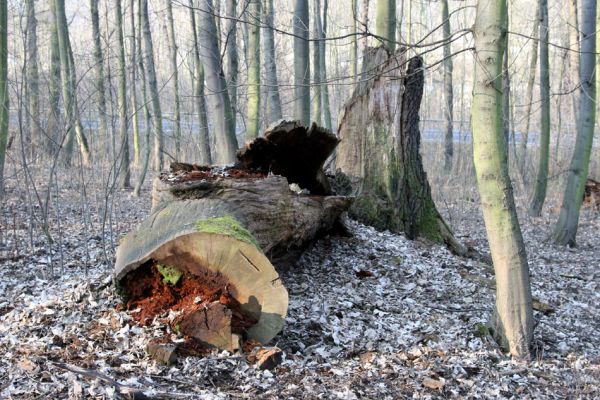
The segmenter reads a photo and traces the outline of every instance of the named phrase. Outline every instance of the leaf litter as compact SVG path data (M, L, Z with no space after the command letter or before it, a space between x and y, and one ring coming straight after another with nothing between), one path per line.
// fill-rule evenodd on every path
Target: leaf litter
M119 311L121 302L111 281L112 263L105 260L106 243L98 235L99 220L91 219L92 229L86 235L75 190L65 189L60 194L63 205L63 269L56 266L59 255L55 245L49 247L43 238L34 238L33 247L25 250L26 226L12 226L9 212L26 214L26 206L16 198L9 198L2 214L0 246L0 369L0 398L196 398L217 399L240 398L380 398L596 398L600 390L599 241L600 219L589 214L580 228L577 249L555 247L539 239L548 235L556 215L546 213L544 217L522 224L528 249L534 296L552 307L553 313L536 312L535 342L537 358L529 364L518 363L500 351L482 328L492 312L493 290L472 276L494 281L491 267L452 255L443 247L349 222L353 237L328 236L315 243L290 270L281 275L291 297L284 331L274 339L274 344L283 350L283 361L275 370L263 369L249 363L244 354L214 351L205 357L180 357L175 365L160 365L144 352L149 341L169 334L174 343L183 339L156 319L142 327L135 324L129 311ZM483 251L487 248L482 220L474 203L454 207L457 234ZM119 210L119 224L110 239L116 241L147 214L149 201L147 192L141 199L126 199L128 205ZM48 272L52 263L54 276Z

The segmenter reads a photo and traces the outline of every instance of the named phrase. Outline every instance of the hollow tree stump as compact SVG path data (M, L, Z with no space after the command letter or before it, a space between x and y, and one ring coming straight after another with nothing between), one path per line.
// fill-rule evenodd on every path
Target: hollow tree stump
M236 323L228 318L257 321L253 326L243 328L245 337L267 343L282 329L288 305L288 295L273 264L282 267L294 260L311 241L336 227L342 214L351 204L352 198L331 195L329 184L322 170L323 163L339 142L330 132L314 125L307 129L298 123L284 121L266 132L265 136L247 145L238 155L238 163L232 167L213 167L173 164L170 173L164 173L153 182L151 215L122 240L117 251L114 278L125 287L134 287L133 277L145 268L155 274L160 270L167 285L185 285L189 282L179 283L179 275L205 282L211 288L202 291L206 298L201 308L197 302L185 309L187 314L179 319L175 328L210 345L221 348L229 348ZM215 323L205 323L209 302L211 315L221 310L214 301L235 305L231 316L223 311ZM188 295L184 289L168 288L170 297ZM159 294L165 291L154 283L147 290ZM164 271L170 268L177 270L175 277L165 275ZM145 293L143 287L130 292ZM147 267L152 261L157 266Z

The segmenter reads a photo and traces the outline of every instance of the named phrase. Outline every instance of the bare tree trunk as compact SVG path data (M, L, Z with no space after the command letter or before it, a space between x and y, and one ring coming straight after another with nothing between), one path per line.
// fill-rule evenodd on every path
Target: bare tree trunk
M173 85L174 105L175 108L173 117L174 123L175 154L175 158L179 161L181 150L181 132L180 109L179 86L178 69L177 54L178 50L176 40L173 17L172 6L172 0L165 0L167 15L169 38L169 47L171 67L171 81Z
M217 30L213 16L213 0L200 0L199 4L200 14L198 23L199 27L199 35L200 51L206 75L206 88L211 94L209 99L211 104L214 130L216 138L216 161L221 164L226 164L234 161L238 146L233 121L231 105L221 61L217 40Z
M308 126L311 120L310 111L310 77L309 36L309 11L308 0L295 0L295 6L293 19L294 45L294 74L295 96L295 117Z
M276 61L274 37L274 13L273 0L266 0L265 13L265 28L263 32L264 40L265 74L267 89L267 125L282 119L282 115L281 102L279 92Z
M541 21L540 34L540 88L541 110L541 124L540 145L539 160L534 192L529 212L530 216L539 217L541 214L546 195L548 174L549 160L550 126L550 80L549 76L550 72L549 59L549 36L548 5L547 0L540 0L539 5Z
M8 71L8 32L7 28L8 20L7 16L8 12L7 4L7 0L0 0L0 200L4 194L4 167L5 163L7 146L9 122Z
M260 116L260 67L261 63L260 56L260 41L261 9L261 0L250 0L248 10L250 22L249 29L248 56L248 78L247 82L248 86L247 93L247 119L246 140L250 141L256 138L259 134Z
M204 92L204 69L200 59L199 47L195 15L195 11L192 6L192 0L189 0L190 7L189 12L193 36L193 50L195 73L194 95L198 110L199 134L199 146L200 160L201 164L208 165L212 164L212 158L209 137L208 123L207 119L205 93Z
M529 77L527 82L526 97L525 120L525 127L520 140L520 150L518 153L518 159L519 171L524 180L525 176L527 152L531 115L533 94L533 90L535 82L538 57L538 51L540 32L539 28L540 18L540 14L539 1L536 10L536 17L534 21L534 26L532 34L533 39L529 69Z
M510 95L511 93L510 82L509 61L508 46L504 47L503 63L503 67L502 71L503 77L502 81L503 83L502 93L503 93L502 99L503 103L502 111L503 113L502 122L503 134L506 144L505 151L506 149L507 162L508 164L509 150L508 146L509 142L510 128Z
M358 35L357 37L358 29L357 23L358 13L358 0L352 0L352 30L356 35L353 39L351 48L350 63L350 74L355 83L356 83L358 72Z
M82 161L84 165L89 165L91 161L91 157L87 141L83 131L83 127L81 123L76 92L77 81L70 42L67 22L64 4L64 0L55 0L59 48L61 69L61 76L63 100L67 113L67 136L65 140L64 153L64 161L66 165L70 165L73 145L73 137L77 139L82 157Z
M396 0L377 0L376 7L376 32L377 36L383 39L383 43L392 54L395 50L396 15Z
M328 130L332 130L332 126L330 106L329 91L327 83L326 49L327 26L328 4L328 0L323 0L323 11L322 26L319 44L319 49L320 55L319 59L320 63L320 76L322 100L322 105L324 124Z
M316 122L320 127L322 124L322 90L321 83L322 79L320 42L313 42L313 80L314 94L312 120ZM313 4L314 8L313 18L314 30L314 37L321 40L322 34L322 29L320 13L321 11L321 0L314 0Z
M27 40L26 46L27 52L27 69L26 73L27 77L27 104L28 108L27 112L28 118L31 122L30 127L31 137L34 144L31 148L31 154L34 159L36 154L35 149L42 149L41 153L46 153L50 146L49 137L41 130L39 99L39 77L38 64L37 21L35 14L34 0L27 0L26 4L27 24L26 22Z
M580 37L578 11L578 0L569 0L569 13L568 17L569 31L569 47L571 50L569 59L570 67L570 74L572 82L571 89L573 93L571 97L573 113L573 120L578 124L579 116L577 107L578 105L578 92L577 88L580 84L584 84L580 80Z
M137 0L131 0L130 5L130 31L131 35L130 42L130 94L132 113L133 146L133 162L134 166L139 167L140 161L140 137L139 128L138 105L138 101L136 83L137 77L136 73L137 63L137 55L138 49L136 43L137 42L135 24L135 13L134 6Z
M452 165L454 149L453 144L453 86L452 82L453 64L451 54L450 34L451 36L448 6L448 0L441 0L440 2L443 25L443 36L445 41L443 50L444 60L444 98L445 102L444 117L445 144L444 161L444 170L449 173L452 169Z
M575 146L572 157L562 202L561 211L552 236L554 243L561 245L575 246L579 219L579 214L588 173L595 123L595 101L596 97L595 76L596 61L595 57L596 37L595 33L596 25L596 10L597 4L596 0L584 0L582 4L583 10L580 79L581 84L579 98L579 118Z
M156 77L154 61L154 53L149 21L148 10L148 0L142 0L141 4L142 26L144 42L144 66L150 93L152 107L154 140L153 154L153 170L158 171L162 170L163 160L163 149L164 143L162 121L162 115Z
M506 142L503 136L502 123L502 102L501 93L502 59L507 35L506 0L478 0L477 15L474 28L475 46L475 76L472 107L473 152L484 219L496 276L496 307L492 323L494 331L494 335L503 348L507 349L517 358L531 358L530 349L533 333L533 316L529 272L525 249L517 216L511 184L508 172Z
M60 109L60 82L61 78L60 65L60 55L58 41L58 30L56 20L56 13L55 0L49 0L50 30L49 53L50 57L49 86L49 110L46 131L52 146L48 150L48 154L53 156L58 152L61 141L59 130L59 123L61 114Z
M101 142L108 142L108 133L106 119L107 111L105 94L104 69L104 60L101 41L98 6L99 0L90 0L90 4L92 28L92 33L94 45L93 58L94 56L95 86L97 97L98 117L99 123L98 136L101 140Z
M143 24L142 7L142 2L147 0L137 0L138 7L137 12L138 23L137 30L137 52L136 56L138 64L138 70L140 74L141 82L142 102L145 121L145 139L144 158L139 177L134 189L133 194L135 197L139 197L142 185L143 185L149 167L151 148L150 134L152 127L152 120L148 104L146 72L145 73L144 58L142 55L142 28Z
M126 85L126 74L125 47L123 31L123 17L121 5L121 0L114 0L113 4L114 8L116 25L119 77L118 88L119 127L120 133L120 141L118 163L118 169L119 183L122 188L126 189L131 187L130 182L130 157L128 135L128 131Z
M237 132L237 93L239 61L237 46L237 19L238 17L236 9L237 4L237 0L226 0L226 15L228 19L226 20L227 40L226 44L227 64L227 82L231 105L231 117L233 121L233 125Z

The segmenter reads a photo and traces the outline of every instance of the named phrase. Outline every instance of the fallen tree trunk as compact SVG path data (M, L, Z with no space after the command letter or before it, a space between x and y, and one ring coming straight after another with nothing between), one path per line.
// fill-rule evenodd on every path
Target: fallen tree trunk
M287 310L288 294L272 264L282 267L293 261L312 240L336 227L342 213L351 205L351 198L330 195L329 185L322 170L323 163L339 142L329 131L313 126L308 129L295 122L284 121L250 144L238 154L238 164L228 168L173 164L170 173L164 173L153 182L151 215L122 240L117 251L115 278L129 298L127 305L130 309L142 309L137 319L142 323L170 309L181 312L171 323L173 329L198 340L201 344L228 349L236 347L236 337L240 335L266 344L281 330Z

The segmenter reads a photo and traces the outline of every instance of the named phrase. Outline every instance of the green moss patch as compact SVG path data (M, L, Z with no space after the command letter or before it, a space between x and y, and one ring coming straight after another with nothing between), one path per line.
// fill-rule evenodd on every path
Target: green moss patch
M176 285L180 279L182 275L182 273L179 269L175 267L158 264L156 267L160 273L163 277L163 282L172 285Z
M197 221L195 225L197 231L201 233L212 233L226 235L253 245L260 250L259 244L250 232L240 224L237 220L230 216L224 216L222 217L218 217Z

